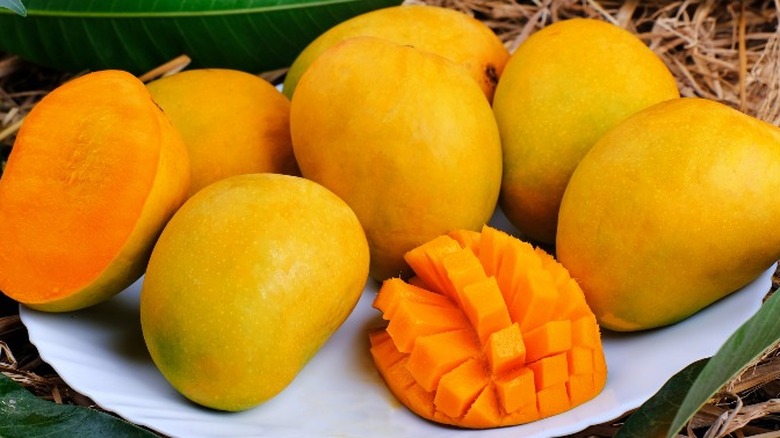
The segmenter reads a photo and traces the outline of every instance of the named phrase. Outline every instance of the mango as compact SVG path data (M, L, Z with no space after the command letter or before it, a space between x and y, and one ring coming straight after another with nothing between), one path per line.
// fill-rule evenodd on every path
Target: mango
M189 152L191 167L191 180L190 195L209 184L233 175L267 172L295 175L299 173L293 154L289 129L289 100L269 82L258 76L237 70L213 68L188 70L155 80L147 84L149 92L181 135Z
M188 199L167 225L154 248L141 289L140 314L143 336L152 359L162 374L182 395L196 403L219 410L236 411L248 409L270 399L287 387L307 362L346 319L358 301L367 280L369 254L365 235L356 216L344 202L325 188L301 177L264 173L233 176L209 185Z
M346 201L355 212L366 232L371 252L371 277L380 280L408 273L408 267L403 259L404 253L439 235L455 229L479 230L491 218L496 206L501 180L501 146L498 130L489 104L478 85L461 66L440 56L415 48L372 37L355 37L335 45L316 60L302 77L292 100L290 121L294 152L303 176L324 185Z
M780 206L773 198L780 183L780 129L715 101L698 98L679 98L655 105L632 116L608 132L583 158L574 172L562 198L557 235L557 257L579 282L602 327L618 331L633 331L665 326L682 320L747 284L780 257Z
M152 100L143 83L131 74L118 70L102 70L83 75L59 86L44 97L28 114L16 138L0 183L0 290L9 297L31 308L53 312L71 311L92 306L119 293L142 276L154 244L166 223L186 199L190 181L190 170L187 150L179 134Z
M339 42L357 36L370 36L389 40L404 45L410 45L429 52L435 53L463 66L480 86L488 99L492 100L495 88L509 56L509 52L495 33L483 22L462 12L449 8L425 5L399 5L375 10L355 16L336 25L316 38L298 55L288 71L284 81L283 92L291 99L301 76L313 61L329 48Z
M617 26L594 19L577 18L557 22L534 33L519 45L508 62L496 89L493 105L503 144L504 164L500 206L507 217L526 239L546 244L554 244L559 205L567 183L578 162L605 132L630 115L655 103L679 97L675 79L661 59L636 36Z

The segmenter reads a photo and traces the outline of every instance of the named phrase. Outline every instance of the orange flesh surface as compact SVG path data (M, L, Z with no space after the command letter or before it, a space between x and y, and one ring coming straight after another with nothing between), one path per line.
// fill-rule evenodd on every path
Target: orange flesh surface
M600 393L606 383L607 369L598 326L581 290L566 269L545 252L496 229L485 226L481 233L459 230L436 238L408 252L405 258L416 275L407 282L395 277L384 281L373 304L382 314L388 326L369 332L371 353L378 371L393 394L409 409L425 419L458 427L480 429L527 423L566 411L593 398Z
M76 292L99 276L121 249L136 223L153 183L159 161L161 134L155 106L142 82L125 72L105 71L84 76L63 85L45 97L29 114L19 133L0 184L0 267L0 287L10 296L24 302L45 302Z

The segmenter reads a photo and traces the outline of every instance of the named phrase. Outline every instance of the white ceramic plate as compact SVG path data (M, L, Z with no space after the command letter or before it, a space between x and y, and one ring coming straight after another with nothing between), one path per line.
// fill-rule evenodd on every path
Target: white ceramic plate
M668 378L693 361L714 354L731 333L755 312L771 286L772 267L749 285L692 317L671 327L639 334L623 335L605 334L604 345L609 371L606 387L597 398L568 412L530 424L490 430L460 430L437 425L416 417L394 399L375 370L368 350L367 329L379 325L379 312L370 307L377 285L369 282L356 308L347 321L283 392L265 404L241 413L216 412L194 405L179 395L158 372L145 349L140 328L138 302L141 280L111 300L86 310L63 314L43 313L20 307L21 317L41 355L74 389L90 397L99 405L133 422L174 437L340 437L345 438L422 437L537 438L573 434L592 425L611 420L638 406L658 390ZM507 230L507 221L499 211L493 221L494 226Z

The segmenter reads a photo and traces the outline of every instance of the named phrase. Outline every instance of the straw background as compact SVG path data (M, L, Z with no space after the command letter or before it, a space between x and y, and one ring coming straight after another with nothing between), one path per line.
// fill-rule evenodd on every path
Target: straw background
M689 0L685 1L605 0L405 0L409 4L429 4L453 8L474 16L492 28L511 51L532 32L552 22L573 17L591 17L612 22L633 32L658 54L674 74L683 96L698 96L718 100L751 115L774 124L780 124L780 31L778 27L778 8L780 0L751 1ZM685 435L710 438L751 436L765 438L780 436L780 353L775 347L730 383L690 423ZM89 398L70 389L38 355L19 319L16 304L0 294L0 371L16 380L42 398L100 409ZM0 52L0 161L4 162L11 149L15 133L25 114L46 93L73 75L31 65L11 55ZM620 417L614 421L592 427L571 437L610 437L619 429L621 422ZM185 61L150 73L150 77L185 67ZM284 71L263 73L268 80L278 81L283 77ZM772 289L778 286L777 274Z

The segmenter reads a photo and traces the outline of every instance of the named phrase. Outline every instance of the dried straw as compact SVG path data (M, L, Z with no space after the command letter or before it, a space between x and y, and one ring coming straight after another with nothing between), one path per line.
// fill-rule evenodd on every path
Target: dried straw
M43 362L35 349L27 339L26 331L20 320L19 315L0 316L0 372L23 386L41 398L59 403L68 403L97 408L96 404L87 397L80 394L70 388L47 364Z
M682 95L715 99L763 120L780 126L780 32L778 28L778 0L748 1L694 0L663 1L638 0L405 0L406 4L429 4L452 8L474 16L492 28L511 51L534 31L553 22L574 17L590 17L608 21L628 29L644 41L660 56L676 77ZM714 438L748 436L768 438L780 435L780 351L775 347L730 383L689 424L685 436ZM55 86L74 76L30 65L13 56L0 53L0 162L4 162L12 146L14 135L24 116L39 99ZM6 343L9 333L24 333L24 328L14 315L0 321L0 370L44 397L58 401L92 406L91 401L69 389L37 356L28 342ZM571 437L610 437L620 428L622 417L614 421L592 427ZM178 59L146 75L145 80L170 73L186 66L186 59ZM284 70L264 74L269 80L278 81L283 77ZM18 350L33 353L20 362Z
M605 20L630 30L643 40L662 58L678 80L679 87L683 96L699 96L719 100L752 115L776 124L780 122L780 103L777 99L779 90L780 56L777 27L777 1L756 1L752 2L704 0L675 1L605 0L538 0L518 3L499 0L406 0L410 4L433 4L463 11L485 22L500 36L510 50L514 49L532 32L553 22L574 17L587 17Z

